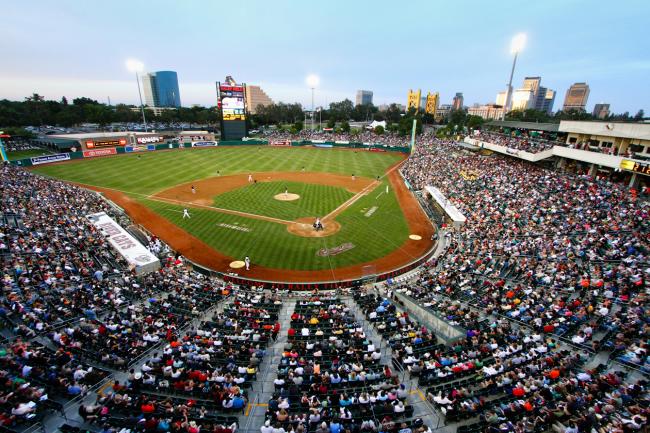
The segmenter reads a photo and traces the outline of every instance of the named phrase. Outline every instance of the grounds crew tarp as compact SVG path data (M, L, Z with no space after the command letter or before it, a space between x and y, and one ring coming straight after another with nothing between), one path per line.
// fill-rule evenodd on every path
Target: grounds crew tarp
M127 260L131 267L135 269L136 274L143 274L157 271L160 267L160 261L145 247L115 221L104 212L87 215L86 218L106 236L111 244L118 253Z

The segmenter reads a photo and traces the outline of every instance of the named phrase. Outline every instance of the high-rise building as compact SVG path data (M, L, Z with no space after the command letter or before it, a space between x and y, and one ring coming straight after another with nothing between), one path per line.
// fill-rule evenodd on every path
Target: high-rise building
M455 110L459 110L463 109L464 104L464 100L463 93L461 92L457 92L454 97L452 103L452 109Z
M428 92L427 95L425 105L425 112L434 116L434 118L437 111L439 102L439 92L433 93Z
M246 93L245 95L247 111L252 114L256 114L256 111L259 106L265 106L274 104L271 99L259 86L251 85L246 84Z
M511 100L511 110L518 110L523 111L534 108L536 97L535 99L535 94L532 89L526 88L522 88L514 90Z
M421 100L421 91L419 88L416 93L414 91L410 89L407 95L407 111L413 108L417 111L419 111Z
M451 105L449 104L441 104L437 109L434 118L436 121L440 121L448 117L451 111Z
M537 102L536 109L543 111L550 115L553 111L553 107L556 94L556 91L542 87L540 89L540 93L538 96ZM542 90L544 91L542 96Z
M585 109L590 91L589 86L584 82L580 82L574 84L567 90L563 106L564 111L572 110L585 111Z
M606 103L596 103L593 110L592 115L597 118L600 119L604 119L608 116L610 112L609 113L610 104Z
M550 114L554 103L555 95L555 91L541 86L541 77L525 77L521 89L510 89L511 94L510 101L510 110L521 110L532 109L544 111ZM506 103L507 90L497 94L496 101L496 105L504 106Z
M157 71L145 74L142 78L146 105L153 107L181 107L177 73L174 71Z
M372 105L373 93L372 91L366 90L358 90L356 94L356 105Z

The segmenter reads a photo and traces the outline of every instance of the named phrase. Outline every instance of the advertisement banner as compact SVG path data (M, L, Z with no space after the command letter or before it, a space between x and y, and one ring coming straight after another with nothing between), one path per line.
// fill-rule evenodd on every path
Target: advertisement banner
M150 151L155 151L156 149L156 145L154 144L149 144L151 145L147 145L147 150Z
M98 157L111 155L115 155L118 153L117 152L116 148L104 148L106 149L101 149L87 150L82 152L84 158Z
M70 160L70 153L62 153L60 154L49 155L43 156L30 158L33 165L37 165L50 163L68 160Z
M337 144L348 144L351 142L347 141L340 141L338 140L334 142Z
M218 145L219 144L215 141L200 141L198 142L192 142L192 147L213 147Z
M331 144L313 144L314 147L321 148L333 148L333 145Z
M163 141L165 137L161 136L149 136L147 137L138 137L136 140L138 144L145 144L158 143Z
M147 146L126 146L125 148L125 152L136 152L143 151L147 150Z
M137 274L153 272L160 268L160 262L152 253L115 221L104 212L87 215L86 218L106 236L111 244L120 255L126 259L129 264L135 268Z
M274 139L276 140L269 140L269 145L272 146L291 146L291 141L289 140L280 140Z

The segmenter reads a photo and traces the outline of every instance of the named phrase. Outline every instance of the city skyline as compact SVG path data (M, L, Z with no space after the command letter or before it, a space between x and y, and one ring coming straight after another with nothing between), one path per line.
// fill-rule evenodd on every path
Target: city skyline
M2 46L5 62L0 74L0 99L21 100L35 91L50 100L86 96L104 102L138 104L137 90L131 74L124 67L125 58L133 57L143 61L146 71L177 70L183 105L216 105L215 81L226 74L262 87L275 102L298 102L311 107L311 92L303 80L312 72L322 80L315 93L315 104L324 106L346 98L354 101L357 89L373 90L373 104L404 103L408 88L439 92L441 104L450 104L456 92L463 92L465 105L493 103L495 91L506 87L511 59L509 41L518 31L527 33L529 41L519 57L513 82L521 82L525 76L542 76L545 84L562 96L574 82L588 82L591 91L586 109L590 113L596 103L607 101L613 113L650 111L650 86L634 85L646 81L650 68L650 58L643 45L643 19L650 11L648 3L634 0L626 3L624 8L602 11L586 0L554 1L526 5L527 16L543 16L547 19L521 21L521 3L510 1L489 5L473 1L450 4L410 3L395 11L377 2L363 28L358 27L357 18L369 15L367 4L338 3L347 12L341 15L333 4L298 8L290 1L275 1L273 9L258 1L222 8L210 2L160 1L154 10L145 2L88 3L70 0L53 3L36 1L25 4L13 2L5 6ZM575 27L574 20L578 14L583 22L608 22L607 32L597 25ZM418 25L423 16L435 17L435 27ZM145 20L124 20L125 11ZM226 35L236 35L237 43L228 42ZM448 43L433 43L446 34Z

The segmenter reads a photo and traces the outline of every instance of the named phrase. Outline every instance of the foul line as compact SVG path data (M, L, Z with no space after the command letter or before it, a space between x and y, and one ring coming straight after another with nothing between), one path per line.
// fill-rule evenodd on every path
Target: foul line
M407 161L403 159L403 161L393 167L385 173L377 180L373 182L367 186L358 193L349 199L324 217L321 219L324 221L336 217L337 215L351 206L363 196L373 191L377 186L381 184L381 180L388 176L391 173L399 168L403 164Z

